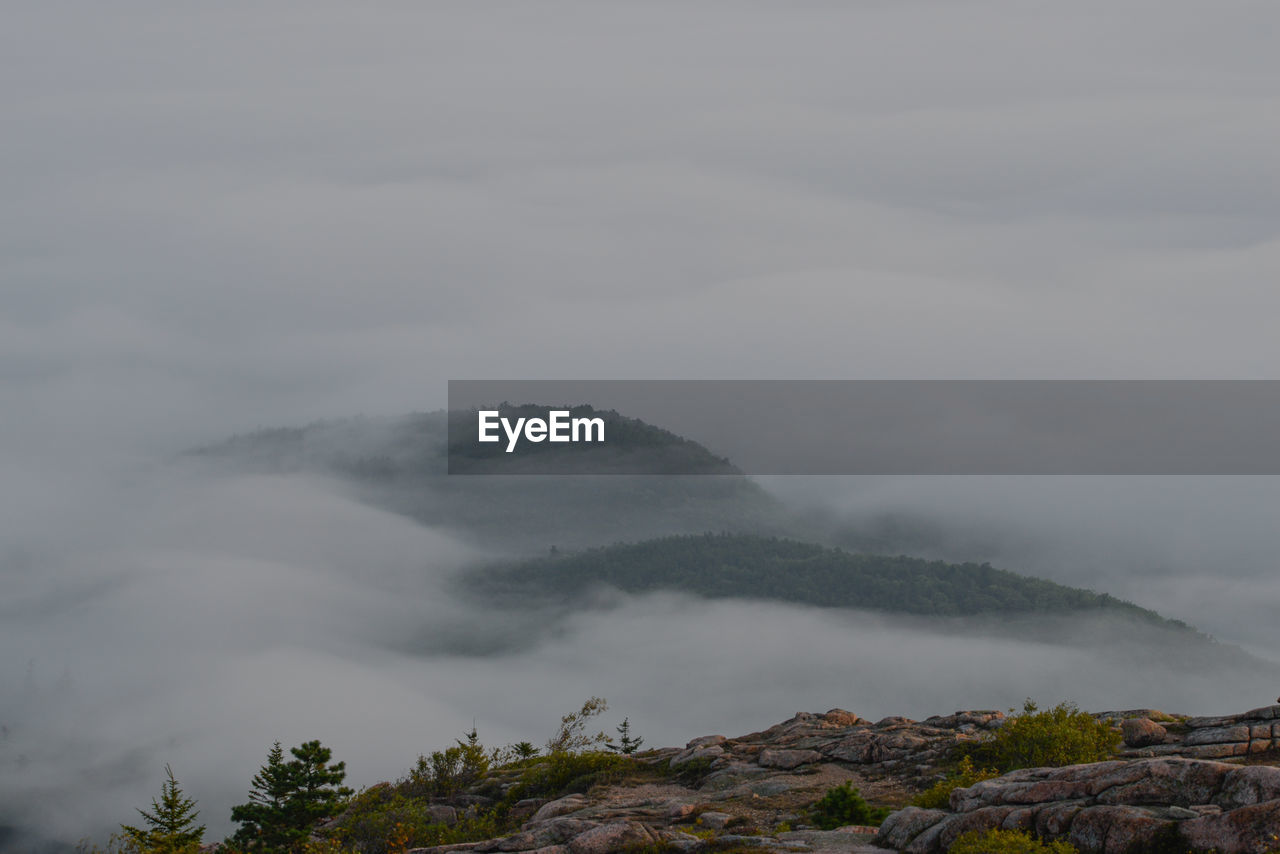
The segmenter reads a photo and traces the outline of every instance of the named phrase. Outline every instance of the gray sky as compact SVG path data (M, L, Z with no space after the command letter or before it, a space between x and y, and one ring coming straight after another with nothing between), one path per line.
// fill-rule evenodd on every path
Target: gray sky
M84 821L122 821L157 791L165 760L193 780L215 826L275 738L340 740L363 784L402 772L417 751L439 746L514 688L530 699L521 718L486 718L495 739L546 737L522 728L524 713L551 724L569 696L605 693L579 657L611 636L585 616L538 670L527 662L422 664L385 654L386 634L421 617L402 603L422 554L443 569L467 558L450 536L347 503L317 482L190 482L155 465L173 451L260 426L441 407L447 378L1279 378L1280 168L1280 6L1263 2L875 2L145 3L10 3L0 35L0 538L5 586L0 671L15 719L42 782L0 776L5 792L74 789ZM897 484L826 489L824 505L854 514L901 506L979 522L1001 544L976 547L1064 580L1085 579L1258 648L1276 637L1251 627L1276 613L1273 484L1085 484L969 489ZM689 738L742 704L664 702L645 707L650 743ZM794 687L751 707L750 730L805 708L867 705ZM795 639L773 664L792 671L814 642L799 634L852 631L788 610L776 612ZM1003 652L976 650L966 659L990 662L990 706L1021 699ZM769 671L703 647L689 666L756 680ZM921 680L894 696L908 713L945 712ZM645 672L610 698L641 704L664 674ZM646 637L654 603L631 604L616 624ZM257 690L288 666L304 675L280 698ZM384 742L368 744L365 695L377 696ZM310 606L340 625L330 633L303 627ZM1046 651L1056 664L1026 673L1074 673L1068 653ZM326 707L304 732L279 731L315 706ZM376 563L351 578L353 547ZM950 642L923 637L921 649L942 657ZM1099 671L1096 694L1128 683ZM716 606L725 627L751 618Z
M139 442L311 417L441 405L447 377L1042 378L1274 378L1280 172L1280 80L1270 43L1280 11L1261 3L885 3L271 4L232 2L200 7L126 3L18 3L0 36L5 145L0 150L0 260L4 285L0 334L7 431L80 444L76 414L97 409L99 430Z

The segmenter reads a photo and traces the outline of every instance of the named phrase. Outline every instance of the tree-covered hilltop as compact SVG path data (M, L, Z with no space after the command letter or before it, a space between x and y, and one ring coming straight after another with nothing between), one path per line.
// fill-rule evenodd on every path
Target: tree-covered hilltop
M739 475L525 475L451 476L446 473L450 418L468 420L475 412L435 412L388 418L352 418L319 422L300 428L258 431L198 450L191 455L219 466L264 473L316 473L340 478L360 500L445 529L490 551L540 556L555 548L559 556L467 570L459 587L494 604L532 601L586 603L586 594L601 585L632 593L667 590L714 598L756 599L934 617L989 617L987 629L1019 630L1023 636L1074 642L1078 627L1051 625L1037 616L1094 613L1126 618L1108 622L1107 633L1119 622L1177 635L1195 643L1201 636L1183 624L1109 595L1074 588L972 562L955 563L900 555L928 529L905 522L880 537L844 538L825 521L786 506L750 478ZM710 466L732 466L701 446L663 429L608 411L570 406L574 417L600 413L616 436L636 453L697 453ZM428 641L488 650L502 638L469 639L436 626L423 632ZM533 414L527 406L502 407L507 418ZM1107 637L1120 642L1132 636L1121 630Z
M265 429L193 450L186 456L222 469L271 474L320 474L342 480L358 500L447 530L487 548L526 554L544 553L550 545L572 549L664 535L720 530L795 534L791 514L749 477L733 474L731 465L696 443L656 427L612 413L603 413L615 452L621 446L637 457L651 457L659 470L681 457L677 470L702 470L727 473L693 475L616 474L605 477L568 474L523 474L474 476L447 475L448 417L444 411L378 418L358 417L318 422L299 428ZM573 409L577 416L598 410Z
M1074 588L981 564L932 561L912 557L858 554L791 539L741 534L706 534L693 536L674 536L489 567L466 578L467 587L494 598L540 596L570 600L603 584L631 593L671 590L712 598L745 598L933 616L1038 613L1056 614L1100 610L1119 612L1150 622L1190 631L1186 625L1107 594Z

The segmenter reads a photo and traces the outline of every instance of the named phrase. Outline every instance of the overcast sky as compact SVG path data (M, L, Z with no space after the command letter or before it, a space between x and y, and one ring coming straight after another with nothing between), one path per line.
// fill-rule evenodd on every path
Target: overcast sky
M48 740L85 732L88 708L107 737L92 749L96 778L59 750L44 767L52 791L77 774L79 796L115 792L90 813L109 824L155 793L170 743L221 815L273 737L295 742L325 734L273 730L315 699L263 701L252 739L227 750L243 685L269 683L276 653L311 679L362 680L352 693L389 691L396 736L429 717L428 738L448 738L522 670L510 661L464 682L446 661L432 678L469 687L441 697L412 682L413 663L375 656L361 627L411 621L396 595L423 553L450 567L468 556L448 535L341 502L316 484L193 484L152 468L174 451L256 427L442 407L448 378L1280 378L1280 59L1274 49L1280 6L1265 2L751 2L267 3L32 2L8 4L0 39L0 541L6 584L0 678L26 687L4 714L39 708ZM951 492L908 484L825 492L827 505L849 512L920 506L1023 538L1005 550L1059 578L1117 579L1108 589L1221 630L1274 616L1277 488L1271 483L1040 486L1036 503L999 483ZM268 597L319 566L335 586L303 584L326 614L352 616L330 648L300 629L305 647L287 646L299 610L243 614L237 592ZM536 711L553 721L565 696L606 692L581 680L583 642L550 649ZM360 602L342 556L310 545L314 525L346 531L341 542L385 546L373 593ZM362 783L436 743L368 747ZM703 734L662 703L653 706L652 742ZM211 616L164 656L154 650L185 627L167 615L194 601ZM256 628L220 656L215 628L236 613ZM908 686L895 698L922 714L935 694ZM339 709L326 719L355 745L360 728ZM497 736L540 739L513 719L493 722ZM1276 636L1242 628L1234 639L1258 645ZM838 705L797 689L796 706ZM774 703L759 703L757 726L774 723ZM606 634L586 617L571 638ZM1100 676L1091 698L1127 680Z
M110 438L140 441L331 415L441 406L447 377L1043 378L1275 378L1280 178L1280 69L1271 46L1280 12L1268 3L1099 2L605 3L123 3L15 3L0 34L4 144L0 149L0 346L7 435L81 443L86 412Z

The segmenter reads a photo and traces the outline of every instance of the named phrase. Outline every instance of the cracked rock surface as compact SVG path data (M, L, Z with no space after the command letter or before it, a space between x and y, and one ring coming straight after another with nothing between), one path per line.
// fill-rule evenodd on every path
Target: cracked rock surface
M1125 854L1142 847L1177 844L1180 850L1215 851L1219 854L1262 854L1280 847L1280 704L1222 717L1175 716L1148 709L1097 714L1123 731L1125 743L1116 760L1057 768L1026 768L952 792L948 809L927 810L905 805L935 780L958 746L986 738L1005 721L998 711L963 711L918 721L895 716L874 722L837 708L824 714L802 713L765 730L736 737L710 735L692 739L685 746L646 751L636 761L673 769L696 767L703 772L694 786L676 780L610 785L548 801L521 802L529 817L517 832L496 839L419 849L414 854L455 851L586 854L644 848L690 851L729 846L778 851L938 854L965 831L1003 828L1028 830L1044 838L1065 838L1086 854ZM879 828L850 826L826 832L806 825L805 808L848 779L870 803L898 807Z

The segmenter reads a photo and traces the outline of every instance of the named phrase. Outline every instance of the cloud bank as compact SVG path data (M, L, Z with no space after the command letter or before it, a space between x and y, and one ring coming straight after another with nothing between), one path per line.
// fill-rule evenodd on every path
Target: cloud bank
M126 819L153 795L168 760L216 830L272 741L322 737L368 784L477 722L489 739L541 738L525 721L555 721L579 695L606 694L654 745L717 729L758 728L802 707L922 714L1042 693L1109 705L1162 703L1220 707L1245 700L1226 686L1122 680L1123 663L932 636L927 627L750 606L647 600L571 622L558 640L509 658L481 660L404 652L421 623L465 621L435 581L472 555L449 535L367 509L320 481L193 477L164 467L172 453L240 431L358 413L389 414L442 406L447 378L1275 378L1280 246L1276 32L1280 10L1250 2L1089 2L1035 9L1011 0L765 4L439 3L175 4L19 3L0 32L0 97L6 106L0 168L0 674L0 788L13 816L66 839ZM948 521L944 543L1066 581L1083 579L1260 649L1273 645L1275 497L1271 484L1027 487L969 484L838 488L825 499L839 518L918 508ZM646 669L654 645L678 668Z

